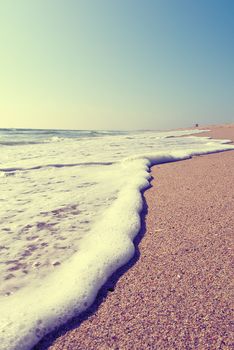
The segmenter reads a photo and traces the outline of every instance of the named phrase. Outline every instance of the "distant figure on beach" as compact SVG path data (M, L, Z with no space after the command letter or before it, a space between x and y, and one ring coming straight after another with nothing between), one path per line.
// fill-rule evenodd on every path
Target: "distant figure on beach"
M197 122L195 125L196 129L199 125Z

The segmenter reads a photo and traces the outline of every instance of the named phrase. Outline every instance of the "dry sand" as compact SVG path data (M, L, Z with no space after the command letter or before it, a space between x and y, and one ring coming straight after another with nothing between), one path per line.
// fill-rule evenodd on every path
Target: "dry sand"
M112 281L101 290L94 306L87 312L44 339L36 349L64 350L151 349L231 349L233 345L231 336L232 280L231 264L232 258L231 246L233 242L232 237L234 226L233 212L234 186L234 151L220 153L197 157L189 160L156 166L152 168L153 186L144 193L146 201L142 229L135 242L138 246L136 255L130 263L113 276ZM217 138L228 138L234 140L234 125L219 127L213 127L210 136Z

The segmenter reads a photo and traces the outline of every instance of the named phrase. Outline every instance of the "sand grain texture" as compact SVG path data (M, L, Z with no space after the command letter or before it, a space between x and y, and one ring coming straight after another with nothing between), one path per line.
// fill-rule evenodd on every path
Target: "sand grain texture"
M156 166L152 168L153 186L144 193L148 207L148 212L145 218L146 231L139 245L139 260L121 276L114 288L114 292L109 292L99 307L93 310L76 329L75 323L63 327L56 333L45 338L36 349L65 350L154 349L231 349L234 343L231 336L232 304L232 286L231 281L233 276L231 268L234 220L233 215L234 183L234 151L220 153L197 157L189 160ZM234 138L234 127L214 127L211 136L218 138Z

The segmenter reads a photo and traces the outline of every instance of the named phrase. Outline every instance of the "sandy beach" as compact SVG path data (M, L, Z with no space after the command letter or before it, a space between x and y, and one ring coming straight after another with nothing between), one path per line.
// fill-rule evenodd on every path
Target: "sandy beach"
M188 160L164 164L152 167L152 186L144 192L145 206L142 218L142 229L135 241L136 247L136 254L129 264L118 271L99 293L95 304L85 313L44 338L34 349L39 350L79 350L177 349L231 349L234 340L231 336L232 306L232 286L231 282L233 275L231 270L232 254L231 248L233 241L232 236L234 224L233 214L234 184L234 155L233 151L194 157ZM234 125L211 126L211 132L201 135L234 140Z

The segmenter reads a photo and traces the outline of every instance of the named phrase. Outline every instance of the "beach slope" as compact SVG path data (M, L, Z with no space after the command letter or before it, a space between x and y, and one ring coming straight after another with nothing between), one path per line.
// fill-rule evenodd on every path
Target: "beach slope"
M112 287L105 293L100 294L95 305L89 312L45 338L35 349L65 350L92 349L98 350L117 349L231 349L232 273L231 269L234 220L233 215L234 183L234 155L233 151L219 153L195 157L191 159L168 164L161 164L152 168L152 186L144 194L146 202L146 214L143 220L143 237L140 241L135 259ZM211 133L204 135L214 137L234 140L234 125L212 127Z

